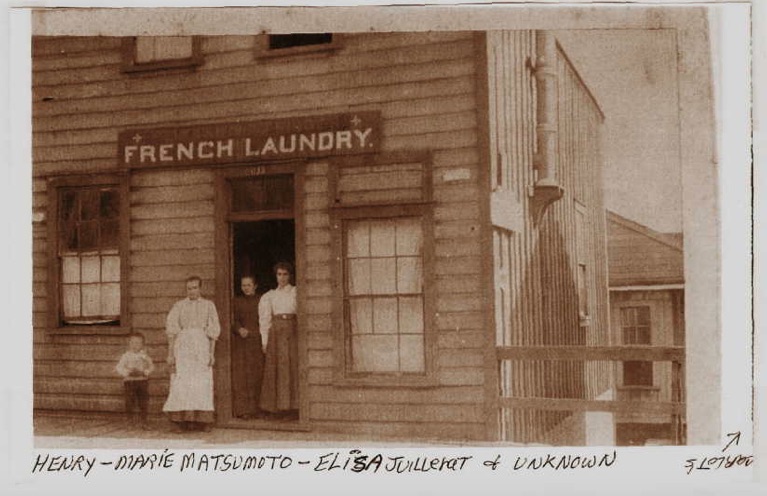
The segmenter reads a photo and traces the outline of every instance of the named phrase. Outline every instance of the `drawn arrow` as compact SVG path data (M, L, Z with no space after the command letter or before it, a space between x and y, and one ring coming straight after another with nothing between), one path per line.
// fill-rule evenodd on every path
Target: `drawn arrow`
M726 451L733 443L734 442L738 446L741 434L740 430L736 432L726 434L727 436L732 438L729 441L722 450L722 452Z

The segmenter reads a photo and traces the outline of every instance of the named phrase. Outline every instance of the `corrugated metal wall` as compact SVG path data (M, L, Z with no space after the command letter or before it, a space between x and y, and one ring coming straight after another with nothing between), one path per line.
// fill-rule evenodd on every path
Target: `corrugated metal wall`
M605 229L599 134L602 116L587 90L561 51L556 62L558 86L558 178L565 191L564 196L549 207L540 225L535 226L527 196L529 187L534 184L533 155L535 151L535 79L531 62L536 60L535 32L491 32L488 39L491 139L491 188L511 188L520 201L524 228L517 232L495 227L494 234L496 293L495 311L497 346L592 345L609 343ZM555 361L503 361L500 365L500 394L504 396L558 398L596 398L611 385L610 364ZM567 412L512 410L501 412L501 438L520 442L578 443L582 436L578 426ZM578 253L576 201L585 206L585 258L588 269L588 297L591 317L589 326L580 326L577 285Z

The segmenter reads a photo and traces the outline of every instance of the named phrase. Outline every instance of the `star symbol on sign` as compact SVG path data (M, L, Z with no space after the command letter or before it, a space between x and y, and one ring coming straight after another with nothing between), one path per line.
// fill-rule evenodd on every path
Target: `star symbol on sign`
M359 126L362 121L356 114L351 120L351 122L355 127Z
M138 133L132 137L132 140L136 143L137 143L142 140L142 136Z

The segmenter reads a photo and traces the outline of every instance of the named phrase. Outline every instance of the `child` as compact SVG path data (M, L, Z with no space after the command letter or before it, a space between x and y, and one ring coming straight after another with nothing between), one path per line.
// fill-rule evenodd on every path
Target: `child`
M131 333L128 337L128 349L121 357L116 367L116 371L123 379L125 392L126 412L130 420L134 410L138 407L137 417L135 423L145 430L149 429L147 422L148 400L148 377L154 369L153 362L144 350L144 336L139 333Z

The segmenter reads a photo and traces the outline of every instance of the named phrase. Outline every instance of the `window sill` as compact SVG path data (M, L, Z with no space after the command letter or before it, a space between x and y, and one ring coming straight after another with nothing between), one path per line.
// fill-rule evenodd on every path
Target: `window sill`
M192 58L142 63L136 63L122 66L122 73L142 73L155 71L189 69L192 70L203 64L203 59L200 57L196 58Z
M438 386L436 377L430 375L418 376L400 376L388 375L374 376L370 375L357 377L353 376L345 376L336 377L333 382L333 386L338 387L361 387L402 388L432 388Z
M617 388L620 391L660 391L660 386L632 385L618 385Z
M128 335L132 330L126 326L99 326L77 325L69 325L71 326L58 327L52 328L48 330L48 334L53 335Z

